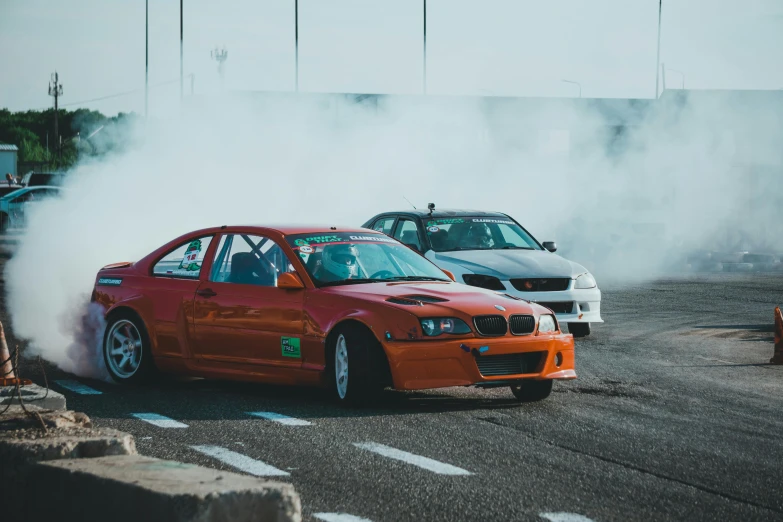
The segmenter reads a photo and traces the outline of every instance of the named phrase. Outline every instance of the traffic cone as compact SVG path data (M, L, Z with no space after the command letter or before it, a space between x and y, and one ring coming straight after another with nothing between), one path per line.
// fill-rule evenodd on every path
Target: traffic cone
M780 307L775 307L775 323L774 342L775 342L774 349L774 354L770 361L771 364L783 364L783 316Z
M2 323L0 321L0 362L2 365L0 368L0 379L11 380L16 378L13 370L13 363L7 344Z

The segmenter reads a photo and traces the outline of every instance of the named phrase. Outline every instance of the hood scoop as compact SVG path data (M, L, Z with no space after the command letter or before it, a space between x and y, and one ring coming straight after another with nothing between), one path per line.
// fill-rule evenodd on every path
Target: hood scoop
M417 295L411 296L398 296L387 299L387 302L403 305L414 306L422 306L426 303L430 303L445 302L449 300L433 296Z

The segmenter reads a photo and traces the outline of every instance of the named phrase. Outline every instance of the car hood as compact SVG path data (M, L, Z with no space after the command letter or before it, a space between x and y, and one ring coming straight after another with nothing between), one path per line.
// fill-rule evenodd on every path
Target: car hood
M371 283L325 287L321 290L325 292L356 299L381 303L403 309L420 316L439 316L459 312L470 315L479 315L505 313L536 314L547 313L545 309L527 301L508 297L498 292L451 282L438 283L426 282L396 282L382 283ZM419 306L417 302L405 302L406 298L416 300L417 297L434 298L436 302L423 301L423 305ZM503 307L504 311L499 310L496 305ZM389 301L394 298L403 299Z
M436 253L433 260L436 265L441 261L455 264L472 272L478 274L493 276L502 279L534 277L569 277L573 278L587 271L585 268L548 251L525 250L477 250Z

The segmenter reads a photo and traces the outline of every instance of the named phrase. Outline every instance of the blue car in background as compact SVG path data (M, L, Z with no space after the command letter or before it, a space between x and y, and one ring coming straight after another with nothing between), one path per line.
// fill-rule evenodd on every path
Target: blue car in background
M50 198L60 196L62 189L58 186L33 186L19 189L9 193L0 198L0 232L5 232L10 229L19 228L23 228L26 224L26 216L29 212L31 206Z

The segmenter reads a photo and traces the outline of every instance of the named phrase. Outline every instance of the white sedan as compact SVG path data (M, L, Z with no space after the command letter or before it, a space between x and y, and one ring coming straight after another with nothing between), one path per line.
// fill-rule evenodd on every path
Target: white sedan
M506 214L466 210L437 210L430 204L431 209L382 213L367 221L363 226L389 235L417 250L439 267L453 273L459 282L504 293L546 306L554 312L559 322L568 324L568 331L577 337L590 335L591 323L603 323L600 312L601 292L593 276L582 266L555 254L556 246L553 242L540 243L518 223Z

